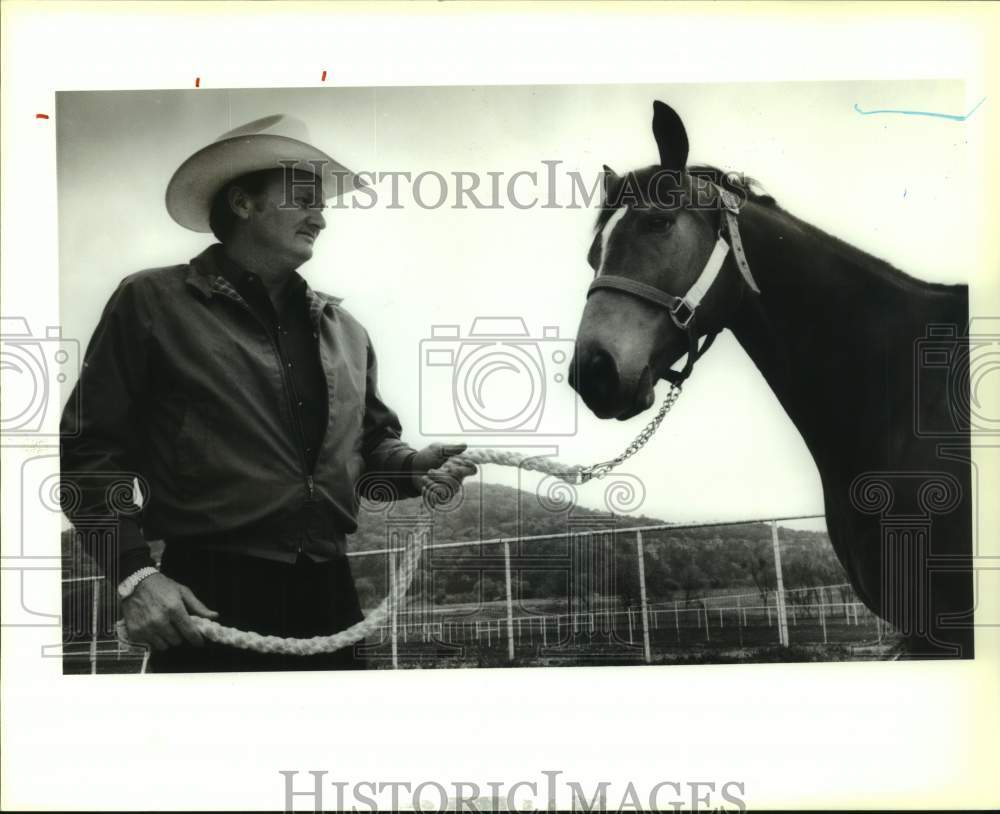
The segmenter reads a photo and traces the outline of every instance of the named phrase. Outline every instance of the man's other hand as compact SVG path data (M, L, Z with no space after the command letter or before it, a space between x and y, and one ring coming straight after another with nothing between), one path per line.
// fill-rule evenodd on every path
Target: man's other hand
M468 448L466 444L449 445L438 443L433 443L417 453L413 460L413 476L419 488L423 491L430 488L435 502L442 503L448 501L457 493L464 478L477 473L478 469L474 464L456 458Z
M191 614L214 620L219 613L207 608L193 593L189 588L161 574L157 573L142 580L131 595L122 602L123 612L130 640L149 644L156 650L164 650L172 646L180 645L182 641L194 646L203 646L204 640L192 621Z

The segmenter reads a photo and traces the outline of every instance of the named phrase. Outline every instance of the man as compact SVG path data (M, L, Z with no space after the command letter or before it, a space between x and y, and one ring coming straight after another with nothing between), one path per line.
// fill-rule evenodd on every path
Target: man
M346 556L346 536L357 528L357 495L374 473L391 481L399 497L415 497L429 485L451 491L476 468L453 457L466 447L434 444L419 452L402 442L399 420L378 395L376 357L366 330L331 296L312 291L296 270L309 259L325 224L324 201L360 184L350 171L310 144L304 124L288 116L271 116L230 131L183 163L167 186L166 206L174 221L191 230L213 233L219 241L186 264L143 271L123 279L108 303L88 347L81 375L62 417L62 479L78 497L65 511L72 521L100 511L107 498L101 480L134 473L146 487L140 513L123 506L115 512L117 552L103 564L118 582L129 638L152 646L151 670L169 671L360 668L365 663L357 648L311 657L261 655L205 641L190 617L205 617L236 628L285 637L327 636L363 618ZM147 540L163 538L167 544L157 571Z

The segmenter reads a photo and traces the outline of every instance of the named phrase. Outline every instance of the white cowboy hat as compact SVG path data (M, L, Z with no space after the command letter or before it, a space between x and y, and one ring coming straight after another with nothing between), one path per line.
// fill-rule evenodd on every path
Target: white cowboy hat
M171 217L182 226L197 232L210 232L209 215L213 196L228 182L244 174L260 170L292 166L321 176L324 200L366 185L356 175L324 152L311 145L308 130L304 122L292 116L278 114L261 118L224 133L211 144L196 152L180 165L172 177L166 190L166 207Z

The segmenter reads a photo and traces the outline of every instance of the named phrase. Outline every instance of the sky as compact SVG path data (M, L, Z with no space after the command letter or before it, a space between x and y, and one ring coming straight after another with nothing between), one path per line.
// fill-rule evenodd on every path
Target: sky
M118 280L139 269L188 261L212 241L212 236L187 231L170 220L163 203L167 182L182 160L229 129L271 113L290 113L308 122L313 143L356 172L440 173L448 184L444 206L432 207L441 187L431 174L416 188L400 179L397 208L393 208L390 181L375 184L375 206L330 210L312 260L300 269L313 288L345 298L343 305L367 327L377 352L382 397L400 416L405 439L417 449L433 441L462 441L554 453L566 463L589 463L615 457L651 419L652 409L626 422L597 420L558 375L566 369L592 271L586 263L596 205L569 207L573 171L590 187L605 163L620 172L657 162L650 126L654 98L671 104L685 121L691 147L689 160L747 173L792 213L926 281L968 282L976 261L976 215L963 205L977 188L961 122L931 117L858 114L857 110L885 108L965 113L971 106L960 81L879 81L776 84L422 87L90 92L57 93L60 296L63 335L85 343ZM676 522L751 519L822 514L820 476L799 435L747 356L728 332L720 336L651 443L605 482L577 487L574 500L590 508L607 508L608 489L617 483L634 495L617 509ZM462 361L473 359L473 322L497 316L508 333L522 319L521 368L480 369L482 410L467 401ZM502 206L493 209L457 208L455 173L499 174ZM496 418L530 401L534 392L541 423L488 437L462 432L484 416ZM479 476L486 481L536 489L538 479L490 465ZM505 187L516 171L537 172L537 184L521 176L514 195L524 208L513 206ZM515 342L493 338L493 347L511 349ZM548 166L555 167L555 185L546 183ZM551 195L560 206L543 207ZM657 405L667 390L660 382Z

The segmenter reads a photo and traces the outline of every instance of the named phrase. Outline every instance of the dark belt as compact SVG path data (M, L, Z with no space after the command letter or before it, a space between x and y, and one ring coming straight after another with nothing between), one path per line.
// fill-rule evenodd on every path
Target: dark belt
M333 529L292 528L273 525L262 525L229 530L208 535L167 538L164 543L175 550L215 552L272 560L285 563L294 563L302 554L317 563L345 557L347 550L346 533Z

